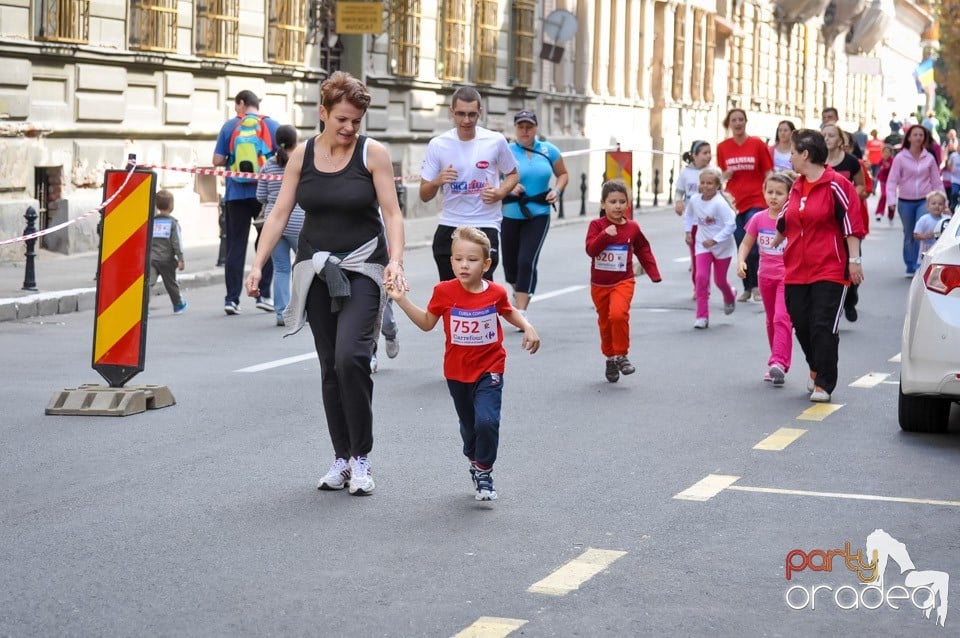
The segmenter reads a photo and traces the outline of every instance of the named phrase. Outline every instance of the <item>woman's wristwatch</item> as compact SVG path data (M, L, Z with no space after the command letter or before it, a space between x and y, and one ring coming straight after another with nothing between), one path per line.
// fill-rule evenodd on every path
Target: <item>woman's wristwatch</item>
M859 256L855 257L850 257L849 259L849 263L853 264L862 265L862 258Z

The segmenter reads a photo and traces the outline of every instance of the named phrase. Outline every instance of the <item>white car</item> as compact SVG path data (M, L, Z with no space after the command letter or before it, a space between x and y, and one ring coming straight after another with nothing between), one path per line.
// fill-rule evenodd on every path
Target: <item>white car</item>
M941 224L940 238L924 256L910 287L902 336L900 389L899 396L899 422L902 430L916 432L942 432L947 429L952 402L960 402L960 214Z

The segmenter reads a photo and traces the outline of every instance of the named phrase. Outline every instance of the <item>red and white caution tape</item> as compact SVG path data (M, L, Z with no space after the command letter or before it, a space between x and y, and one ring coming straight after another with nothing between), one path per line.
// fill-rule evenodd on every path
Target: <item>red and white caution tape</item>
M183 172L204 175L211 175L215 176L267 181L281 181L283 177L282 174L268 174L253 172L234 171L221 168L213 168L161 165L157 164L147 164L145 165L139 165L138 168L152 169Z
M100 204L95 208L67 221L45 229L19 237L0 241L0 246L23 242L50 234L56 232L99 212L112 203L124 190L135 170L136 166L131 165L124 181L114 194Z

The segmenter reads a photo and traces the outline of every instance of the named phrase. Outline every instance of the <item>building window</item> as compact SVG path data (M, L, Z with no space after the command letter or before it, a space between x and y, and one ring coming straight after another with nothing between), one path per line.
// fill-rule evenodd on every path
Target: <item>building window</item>
M46 41L69 43L86 44L89 40L89 0L40 0L40 13L38 39Z
M131 49L146 51L168 52L173 53L177 51L177 11L176 0L131 0L130 11L130 25L129 42Z
M496 80L496 73L499 27L499 0L479 0L476 5L475 35L474 50L476 57L476 82L482 84L493 84Z
M443 0L441 9L442 13L441 45L439 76L442 80L457 81L464 81L466 77L466 65L468 41L468 4L466 0Z
M405 77L416 77L419 73L421 13L421 0L407 0L395 2L390 12L391 18L390 28L391 40L391 60L392 70L395 75Z
M288 65L304 65L304 50L306 37L307 13L305 0L271 0L268 7L267 53L266 57L269 62Z
M705 12L701 9L694 9L693 32L693 41L691 75L691 99L696 102L703 102L702 86L703 59L703 25Z
M686 34L685 30L686 6L679 6L675 14L674 35L673 70L672 91L672 99L680 102L683 98L685 43Z
M231 59L236 59L238 55L239 15L239 0L198 0L196 7L195 38L195 53L200 56Z
M535 15L536 5L534 0L514 0L512 10L514 51L513 60L513 85L523 87L529 87L533 84L534 62L534 46L536 34Z
M716 41L716 24L714 14L708 14L706 24L705 47L703 78L703 101L707 103L714 103L714 73Z

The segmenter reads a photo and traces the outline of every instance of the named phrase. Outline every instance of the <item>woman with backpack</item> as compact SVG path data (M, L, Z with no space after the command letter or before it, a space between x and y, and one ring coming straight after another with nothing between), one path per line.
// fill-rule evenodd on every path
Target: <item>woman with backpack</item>
M383 144L358 133L372 97L363 83L346 72L337 71L322 83L319 116L324 123L323 131L293 151L286 166L279 196L263 227L262 239L246 282L247 295L258 295L263 265L278 242L297 202L304 209L305 217L292 276L291 299L284 315L289 335L299 331L308 320L321 366L321 394L334 456L330 469L319 481L318 490L340 490L348 486L350 495L370 495L375 487L368 458L373 446L373 382L370 365L385 298L384 285L408 287L403 273L404 235L403 220L397 197L391 159Z

